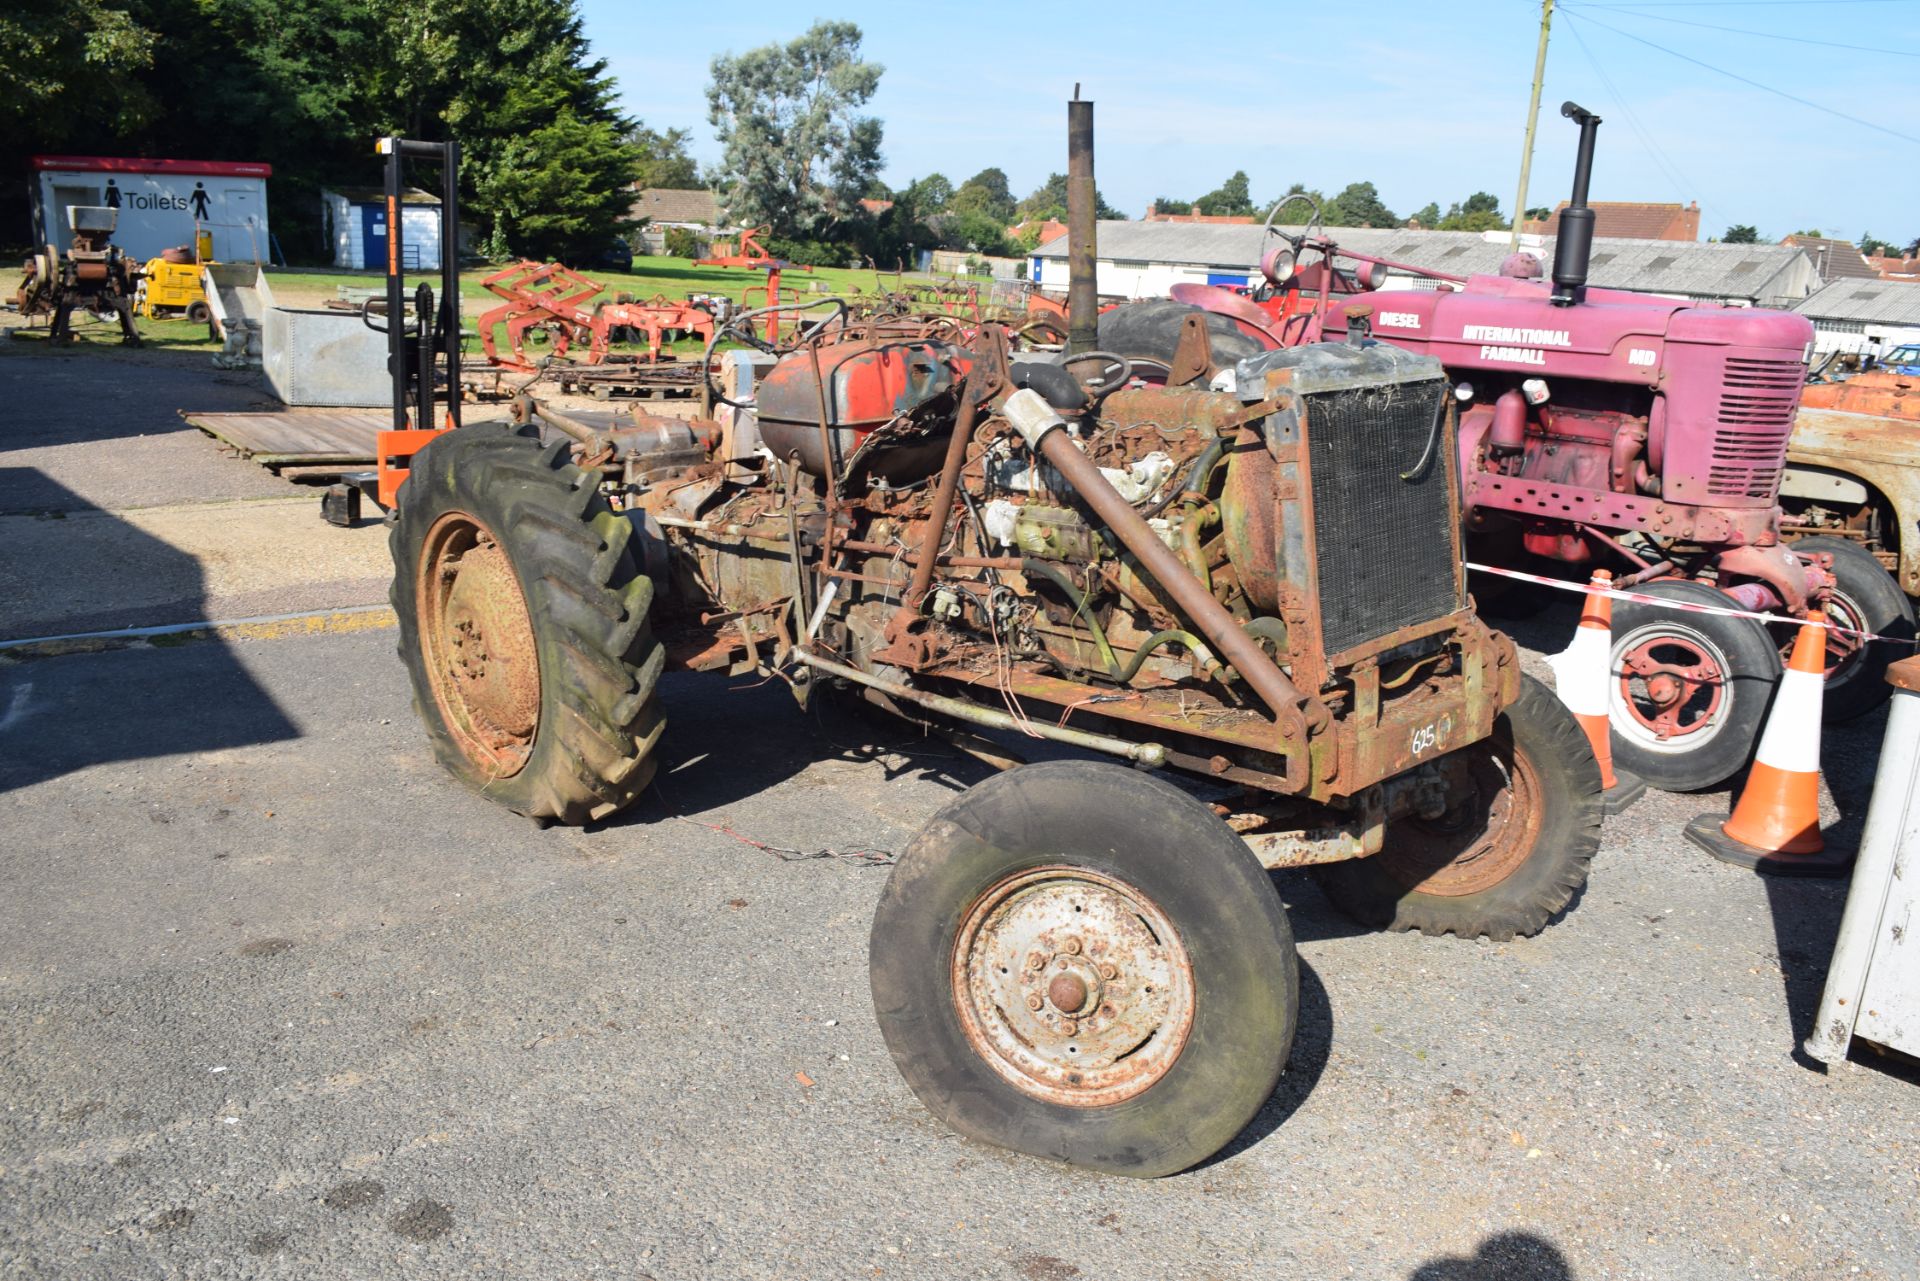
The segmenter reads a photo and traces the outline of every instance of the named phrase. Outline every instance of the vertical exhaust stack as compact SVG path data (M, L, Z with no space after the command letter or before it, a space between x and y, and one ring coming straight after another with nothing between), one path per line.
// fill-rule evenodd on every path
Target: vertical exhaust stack
M1557 306L1567 306L1580 302L1586 287L1596 215L1587 202L1597 128L1602 122L1600 117L1569 101L1562 104L1561 114L1579 124L1580 136L1570 204L1560 214L1552 278L1554 286L1551 301Z
M1093 351L1098 347L1097 238L1094 156L1093 102L1082 100L1076 83L1074 99L1068 103L1068 295L1069 353Z

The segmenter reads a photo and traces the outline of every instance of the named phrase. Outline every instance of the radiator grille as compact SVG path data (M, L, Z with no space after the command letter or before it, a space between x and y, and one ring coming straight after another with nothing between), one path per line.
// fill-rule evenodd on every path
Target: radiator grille
M1712 495L1763 498L1772 496L1778 485L1805 373L1799 362L1730 357L1725 364L1712 458L1708 478L1708 491Z
M1325 653L1337 655L1404 627L1447 616L1464 605L1456 579L1457 534L1447 478L1456 464L1452 447L1442 439L1425 468L1410 481L1399 478L1419 462L1446 394L1445 381L1433 380L1318 394L1307 398L1307 438L1313 496L1318 578Z

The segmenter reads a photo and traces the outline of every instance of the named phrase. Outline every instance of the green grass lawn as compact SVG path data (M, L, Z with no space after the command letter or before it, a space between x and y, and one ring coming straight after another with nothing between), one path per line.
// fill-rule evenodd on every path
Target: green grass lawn
M622 292L642 301L661 295L678 302L691 292L721 295L756 306L765 305L765 272L700 266L685 258L641 257L627 273L587 271L580 273L603 287L607 300ZM810 272L792 268L782 273L781 292L785 301L874 293L895 287L895 278L865 269L817 268ZM270 285L282 303L304 303L335 297L342 286L358 291L384 287L384 276L376 272L268 270ZM206 327L181 320L141 320L136 323L147 345L167 350L216 352L220 343L209 339ZM461 272L463 322L471 328L485 309L503 302L479 283L500 269L491 265ZM118 328L82 320L77 326L76 351L118 347ZM670 345L676 355L697 355L702 345L695 339ZM34 351L46 331L19 330L19 337ZM409 293L422 281L437 289L441 280L437 274L409 277ZM908 275L906 285L930 284L934 277ZM477 338L469 338L462 350L477 355L481 350ZM986 278L961 278L955 283L988 285Z

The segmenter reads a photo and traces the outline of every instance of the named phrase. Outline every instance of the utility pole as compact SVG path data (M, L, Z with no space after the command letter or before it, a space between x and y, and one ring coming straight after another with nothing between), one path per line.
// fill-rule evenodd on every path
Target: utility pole
M1539 39L1528 111L1523 154L1519 174L1519 183L1511 222L1510 251L1517 252L1521 221L1525 213L1531 162L1546 59L1554 0L1542 0L1542 12Z

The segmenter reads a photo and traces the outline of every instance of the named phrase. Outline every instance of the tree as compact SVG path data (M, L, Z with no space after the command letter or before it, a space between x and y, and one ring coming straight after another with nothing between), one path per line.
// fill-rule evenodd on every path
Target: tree
M1862 232L1857 242L1859 249L1864 256L1885 255L1898 256L1898 248L1894 243L1876 238L1868 232Z
M1387 228L1399 226L1399 220L1381 201L1372 182L1358 182L1349 185L1329 202L1323 212L1324 223L1334 226Z
M103 0L39 0L0 12L0 125L9 130L29 127L51 146L92 125L130 131L146 122L156 106L137 74L152 66L156 33L136 21L128 9L111 7Z
M371 140L389 132L462 144L464 211L515 253L545 254L602 248L629 218L627 186L640 170L604 63L592 57L572 0L165 0L34 0L33 5L0 5L0 170L17 171L33 151L92 152L111 155L176 155L187 138L212 158L272 163L275 238L297 253L322 254L318 193L325 185L377 183L380 167ZM20 191L15 184L0 184L0 202ZM4 226L20 223L0 205Z
M1748 224L1735 224L1728 227L1721 238L1723 243L1734 244L1753 244L1758 242L1758 232L1755 226Z
M949 179L937 171L923 178L912 181L904 191L896 194L896 199L905 198L912 202L919 213L926 216L946 211L954 197L954 189Z
M639 166L624 137L632 125L615 107L617 90L604 60L593 59L574 0L426 0L417 6L374 6L398 55L388 69L394 97L373 99L387 130L428 138L451 136L462 144L462 177L472 186L469 207L480 221L492 223L491 247L530 257L569 257L599 251L633 224L629 191ZM354 8L340 0L305 0L316 12ZM252 0L270 12L281 7L270 0Z
M1814 228L1799 230L1789 234L1793 236L1820 239L1826 238L1824 233L1820 228Z
M636 168L635 186L645 189L692 190L702 189L697 163L686 148L692 136L689 130L672 127L662 133L637 122L625 133L624 142L634 151Z
M955 211L946 220L943 238L949 247L967 250L978 254L1004 256L1013 253L1013 246L1006 240L1006 221L983 209Z
M1017 206L1015 214L1020 221L1051 219L1065 222L1067 216L1067 194L1068 182L1066 174L1054 173ZM1126 215L1106 202L1103 195L1095 188L1095 217L1100 220L1126 220ZM1183 210L1189 206L1183 204L1178 207Z
M1438 223L1439 229L1478 232L1508 228L1508 222L1500 213L1498 199L1490 193L1481 191L1474 193L1464 201L1452 205Z
M1244 170L1234 173L1213 191L1199 197L1195 203L1206 216L1250 216L1255 212L1249 189L1250 181Z
M1430 202L1410 216L1408 220L1409 225L1417 222L1422 228L1431 229L1436 228L1442 217L1439 207L1436 202Z
M862 31L852 22L821 21L787 45L771 44L741 55L715 58L708 93L709 117L724 151L714 184L730 217L739 222L770 225L778 238L823 237L858 209L858 202L881 167L881 121L860 111L875 92L884 68L859 58Z
M1012 220L1015 209L1006 174L1000 168L987 168L968 179L954 192L948 204L949 209L958 214L982 214L998 220L1002 225Z

